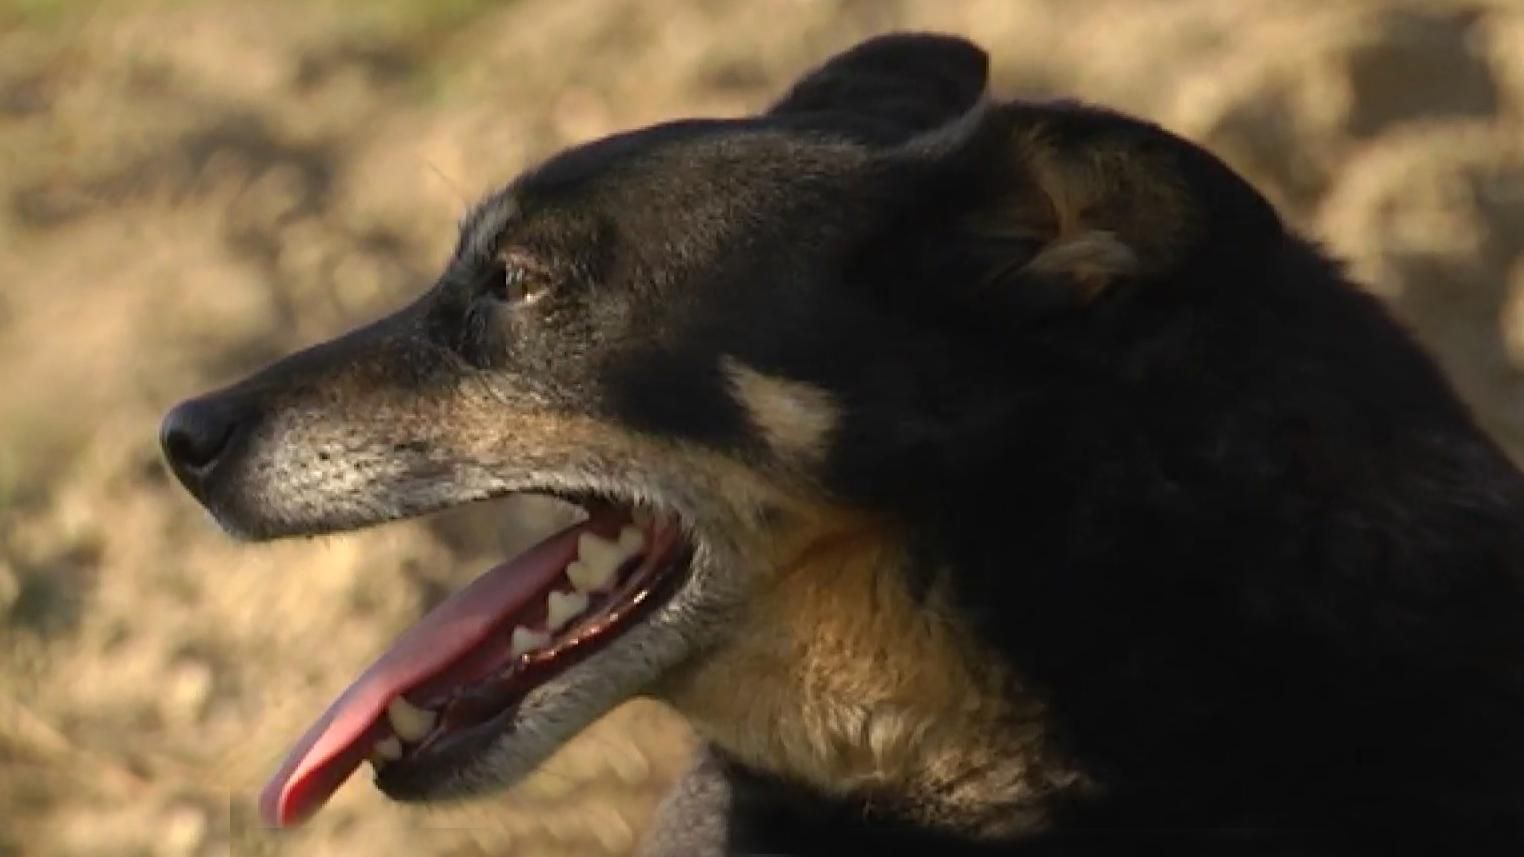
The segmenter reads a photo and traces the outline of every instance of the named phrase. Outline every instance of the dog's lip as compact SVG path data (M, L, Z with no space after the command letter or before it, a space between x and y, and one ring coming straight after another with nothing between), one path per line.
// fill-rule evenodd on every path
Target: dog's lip
M330 705L323 715L303 734L261 793L259 803L262 818L273 827L297 825L317 811L346 779L354 772L386 730L384 712L392 700L454 672L457 661L468 657L547 587L551 587L578 553L577 541L583 533L596 532L605 537L618 530L625 517L615 506L590 507L588 518L548 538L517 557L490 570L460 589L399 637L397 641ZM662 545L651 548L652 557L663 558L681 538L675 525L661 529Z

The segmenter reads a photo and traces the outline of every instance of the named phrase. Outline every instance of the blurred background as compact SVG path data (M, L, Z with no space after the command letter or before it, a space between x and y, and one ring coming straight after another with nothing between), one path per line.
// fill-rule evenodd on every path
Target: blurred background
M1491 431L1517 456L1524 445L1524 1L1336 0L544 0L250 0L0 0L0 857L135 855L624 855L690 746L686 732L654 704L631 704L598 725L514 793L465 807L427 811L390 806L358 775L306 829L277 837L254 824L251 797L288 743L402 625L526 536L498 505L342 538L251 547L230 543L165 475L154 444L158 418L172 402L392 307L428 282L451 248L456 217L480 194L554 149L614 130L685 115L742 113L765 105L795 75L865 35L902 27L969 33L994 53L996 90L1010 96L1068 94L1138 112L1205 143L1262 186L1297 224L1320 237L1427 342Z

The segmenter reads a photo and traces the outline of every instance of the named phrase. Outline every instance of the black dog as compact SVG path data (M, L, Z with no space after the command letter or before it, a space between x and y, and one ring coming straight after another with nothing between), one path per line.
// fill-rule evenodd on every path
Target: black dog
M303 737L262 798L272 824L299 822L368 756L386 793L416 801L510 785L593 720L632 695L655 694L686 715L712 749L667 808L650 853L1351 855L1519 853L1524 799L1524 478L1479 430L1430 360L1317 249L1288 231L1262 196L1211 155L1147 123L1075 104L986 102L986 55L958 38L891 35L832 59L757 118L670 123L587 144L530 171L470 214L450 267L419 301L381 322L277 363L238 385L176 407L163 426L163 446L179 478L234 533L257 539L352 529L512 492L547 492L585 507L585 520L479 579L404 635Z

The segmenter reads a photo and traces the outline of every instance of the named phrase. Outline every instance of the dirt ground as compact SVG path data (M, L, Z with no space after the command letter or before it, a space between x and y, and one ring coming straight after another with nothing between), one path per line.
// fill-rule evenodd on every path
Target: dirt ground
M0 857L255 855L608 855L625 853L686 753L688 735L655 704L633 703L605 720L514 793L465 807L428 811L390 806L359 775L308 828L275 836L254 823L251 796L291 739L402 625L528 534L501 504L341 538L253 547L230 543L166 477L154 444L158 417L173 401L386 309L423 286L450 249L455 219L476 196L555 148L615 129L690 114L737 114L764 105L791 76L865 34L903 27L970 33L995 52L997 89L1006 95L1072 95L1142 113L1208 144L1270 191L1291 218L1337 251L1434 349L1488 427L1518 456L1524 444L1524 0L1429 2L1330 0L606 0L234 2L230 0L0 0Z

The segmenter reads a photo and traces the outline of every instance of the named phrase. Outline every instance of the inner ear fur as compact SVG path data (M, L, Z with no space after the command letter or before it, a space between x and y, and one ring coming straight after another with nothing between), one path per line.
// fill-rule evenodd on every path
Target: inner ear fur
M985 279L998 283L1030 279L1065 283L1080 302L1089 302L1121 279L1166 276L1200 238L1202 213L1175 158L1143 135L1123 133L1078 137L1064 132L1057 122L1041 121L1034 124L1015 123L1003 130L996 156L1004 161L995 196L969 214L964 228L982 241L1003 240L1035 250L990 271Z
M942 178L961 174L972 189L956 226L972 246L1010 249L981 273L980 281L1003 285L1042 284L1028 290L1041 305L1084 305L1123 281L1199 285L1229 281L1259 266L1286 235L1282 220L1262 194L1210 152L1149 122L1070 102L1018 103L985 110L986 116L951 143L944 132L932 147L918 142L921 150L941 153L923 160L942 168Z

